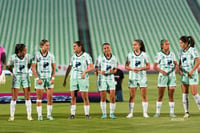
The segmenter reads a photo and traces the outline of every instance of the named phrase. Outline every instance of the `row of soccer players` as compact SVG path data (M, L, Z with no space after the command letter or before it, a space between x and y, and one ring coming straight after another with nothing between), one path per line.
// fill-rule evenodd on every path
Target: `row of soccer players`
M63 86L66 86L66 80L71 70L70 82L71 102L71 112L70 119L75 119L77 90L81 92L84 103L84 110L86 119L90 119L90 109L88 97L88 91L89 85L88 72L95 70L95 73L98 77L97 83L101 98L100 105L102 112L102 119L107 118L106 107L106 93L109 89L110 101L110 112L109 117L115 120L116 116L114 114L116 104L115 101L115 88L114 73L116 72L117 64L117 59L111 52L111 47L109 43L104 43L102 47L103 49L103 54L98 57L94 66L90 55L86 53L83 44L79 41L73 43L74 54L71 58L66 73L63 84ZM52 97L54 85L55 73L55 60L53 54L49 52L49 42L43 39L40 43L41 50L36 53L32 60L29 54L27 54L27 47L23 44L17 44L15 48L15 54L9 58L8 65L9 70L13 73L12 88L12 99L10 105L10 114L9 121L13 121L17 97L19 89L22 86L24 90L26 102L25 100L27 111L27 120L33 120L31 113L30 88L30 80L28 74L28 69L32 66L32 71L35 77L35 85L37 96L37 106L38 120L43 120L42 113L42 96L44 88L46 88L48 101L47 104L47 119L54 120L51 114L52 110ZM189 86L191 91L197 105L200 109L200 97L198 93L198 74L197 69L200 63L199 57L197 51L194 47L195 42L192 37L183 36L179 39L181 50L179 64L178 65L174 55L170 50L170 45L168 40L161 40L161 50L155 58L154 69L159 72L158 81L158 89L159 95L156 104L156 113L153 117L159 117L162 104L162 100L166 86L168 87L170 114L170 117L176 117L174 113L174 101L173 97L176 84L175 70L179 72L181 76L181 84L183 92L183 104L185 113L184 117L189 118L188 101ZM128 54L125 67L129 72L129 82L128 84L130 92L129 107L129 113L126 118L133 118L134 100L136 93L136 89L139 87L141 91L143 111L143 115L145 118L149 117L147 109L148 109L148 104L146 92L147 92L147 79L146 72L150 67L148 56L145 51L145 46L142 40L133 40L133 51ZM3 71L0 78L2 79L4 73Z

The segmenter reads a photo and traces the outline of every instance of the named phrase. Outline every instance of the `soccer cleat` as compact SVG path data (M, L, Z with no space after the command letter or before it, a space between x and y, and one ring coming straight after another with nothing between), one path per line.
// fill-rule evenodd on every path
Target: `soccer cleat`
M111 114L109 115L111 119L116 119L116 117L113 113L109 113Z
M186 112L184 116L184 118L189 118L190 116L189 112Z
M149 118L149 115L146 113L144 113L143 116L145 118Z
M134 114L130 113L125 117L128 118L132 118L134 116L132 115Z
M38 118L38 121L42 121L43 119L42 115L41 117L40 115Z
M27 120L32 121L33 119L31 115L29 116L27 116Z
M9 121L14 121L14 116L10 116L8 120Z
M67 118L70 119L75 119L75 115L71 115Z
M177 117L176 116L174 113L170 113L170 117L173 118Z
M55 120L55 118L54 118L50 115L48 115L47 118L49 120Z
M108 118L107 117L107 114L105 113L104 113L101 118L104 119Z
M91 119L91 116L89 115L85 115L86 120L87 119Z
M160 113L157 113L153 116L156 118L160 117Z

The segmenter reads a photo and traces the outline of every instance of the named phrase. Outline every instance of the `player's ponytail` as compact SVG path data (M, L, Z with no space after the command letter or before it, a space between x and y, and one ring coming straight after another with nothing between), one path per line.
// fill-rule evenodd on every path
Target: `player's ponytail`
M17 54L22 51L23 51L23 50L26 46L23 44L16 44L15 49L15 54Z
M84 44L80 41L75 41L77 42L73 42L75 43L80 47L81 45L81 51L84 52L85 52Z
M195 46L195 42L192 36L188 36L187 39L188 37L188 45L189 43L191 47L194 47Z
M140 44L140 47L141 45L140 50L144 52L147 50L145 50L145 46L142 40L138 39L139 40L133 40L136 41Z
M185 43L188 43L189 46L194 47L195 46L195 42L192 36L184 36L180 37L179 41L180 40Z

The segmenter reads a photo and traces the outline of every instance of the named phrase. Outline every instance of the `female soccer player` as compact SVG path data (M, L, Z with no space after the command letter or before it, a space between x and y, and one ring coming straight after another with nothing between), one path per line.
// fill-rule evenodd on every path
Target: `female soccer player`
M188 106L189 108L189 98L188 100L189 86L192 94L199 109L200 109L200 97L198 93L198 81L199 83L198 73L197 69L200 63L200 61L198 53L195 47L194 48L195 43L194 39L190 36L181 36L179 40L180 46L182 50L181 49L179 64L180 68L181 82L182 86L181 84L183 94L182 96L183 100L183 104L185 113L184 118L188 118L190 116Z
M170 44L168 40L163 39L162 41L161 39L161 51L157 53L157 54L156 58L155 56L154 69L159 72L158 81L158 98L156 104L156 115L155 113L154 117L159 117L160 115L160 108L161 110L163 95L164 97L165 88L168 87L169 102L170 112L170 117L176 117L174 113L174 99L173 97L176 85L176 81L175 68L179 68L177 66L177 61L176 61L174 53L173 53L169 50L170 46ZM159 64L159 68L158 66Z
M98 74L98 78L97 82L99 83L98 88L100 92L100 94L101 100L100 105L103 115L102 114L102 119L104 119L107 117L106 108L106 94L107 90L109 90L110 100L110 118L114 119L117 117L114 115L115 107L116 107L115 102L115 83L114 74L115 74L117 70L118 64L116 57L112 54L111 53L111 47L109 43L104 43L102 47L103 48L103 52L104 54L99 56L96 62L95 69L96 67L96 73Z
M42 103L43 93L44 89L46 89L47 95L47 119L50 120L54 120L54 119L51 114L52 114L53 105L52 107L53 101L53 97L52 99L54 86L55 74L55 59L53 54L49 52L49 44L48 40L41 40L40 44L41 50L35 53L34 58L33 56L32 71L35 78L35 86L37 97L36 105L37 105L38 120L41 121L43 120L42 113Z
M84 102L84 110L86 119L90 119L91 118L89 114L90 109L89 102L88 94L89 84L89 79L88 72L93 71L94 69L94 67L91 56L87 53L85 51L83 43L79 42L81 41L75 41L73 45L74 55L71 57L70 62L65 75L63 85L65 88L66 84L66 80L72 68L72 70L70 80L70 84L71 98L72 96L71 103L71 114L69 117L69 119L74 119L75 117L76 106L77 92L80 91Z
M33 121L31 114L32 109L31 105L32 106L30 98L30 85L29 70L31 66L31 57L28 53L27 55L27 47L23 44L16 44L15 49L15 54L11 55L11 56L8 61L8 69L13 73L12 86L12 99L10 103L10 116L8 120L9 121L14 121L14 117L16 105L16 102L18 95L19 90L22 85L23 88L25 100L25 102L27 113L27 119L31 121L32 119Z
M133 117L134 101L137 87L140 87L142 99L143 113L143 117L148 118L149 116L147 113L148 108L147 93L147 80L146 71L150 69L150 65L149 61L148 56L145 52L145 48L144 44L142 40L134 40L133 43L133 51L128 54L127 59L125 66L125 70L126 68L129 72L129 89L130 93L129 106L129 113L127 116L127 118L131 118Z
M6 80L5 76L6 62L6 53L3 47L1 45L0 48L0 84L5 84Z

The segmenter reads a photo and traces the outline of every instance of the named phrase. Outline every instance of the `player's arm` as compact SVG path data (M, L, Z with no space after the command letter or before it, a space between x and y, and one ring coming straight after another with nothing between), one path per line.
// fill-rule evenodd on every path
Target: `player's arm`
M98 76L98 66L95 66L95 75Z
M179 74L182 75L183 75L183 74L181 66L181 60L179 60Z
M144 70L149 70L150 68L150 63L148 61L144 67L139 67L139 69L138 67L139 71Z
M42 83L42 81L40 80L36 71L36 65L37 67L36 63L32 63L32 72L36 80L37 80L37 84L41 85Z
M66 84L66 80L71 70L72 66L73 65L69 65L66 71L65 77L64 78L63 85L65 88Z
M129 66L130 62L131 61L126 61L125 65L125 69L129 71L133 71L133 69Z
M85 74L89 72L94 70L94 65L93 64L89 64L86 70L84 71L83 72L81 78L84 79L85 78Z
M12 73L13 73L12 68L13 70L13 65L8 65L8 70Z
M200 60L198 56L196 59L195 57L195 64L191 71L188 73L188 77L192 77L193 72L198 68L200 64Z
M179 72L179 66L177 62L178 61L174 61L175 69L176 72Z
M3 66L2 70L6 70L6 53L4 51L1 55L1 61L2 59Z
M55 63L52 63L52 73L51 84L54 84L55 76L55 71L56 67L55 69Z
M158 67L158 63L155 62L153 68L155 70L161 73L166 76L168 74L166 72L162 70Z

